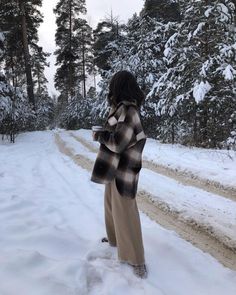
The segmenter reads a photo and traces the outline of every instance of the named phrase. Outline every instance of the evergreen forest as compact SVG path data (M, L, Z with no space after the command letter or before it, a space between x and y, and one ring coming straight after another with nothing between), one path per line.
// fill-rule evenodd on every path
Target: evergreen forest
M126 23L120 21L114 10L92 28L87 20L86 0L58 0L54 10L57 28L55 34L56 51L47 53L39 44L38 30L44 19L41 9L43 0L0 0L0 134L14 143L17 134L26 131L54 129L52 128L78 129L82 128L89 129L92 125L103 124L108 113L108 106L107 102L108 86L112 76L119 70L128 70L134 74L146 98L141 110L141 117L147 135L164 143L177 143L195 147L236 149L236 29L235 25L236 15L236 4L234 0L145 0L140 14L135 13ZM47 61L50 54L56 55L56 73L54 79L55 87L60 95L56 96L49 93L45 69L51 66Z

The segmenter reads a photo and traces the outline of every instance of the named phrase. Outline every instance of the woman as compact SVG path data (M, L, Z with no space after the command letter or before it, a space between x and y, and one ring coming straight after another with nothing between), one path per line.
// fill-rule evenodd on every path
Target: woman
M101 143L98 155L94 165L91 180L95 182L105 184L105 219L107 238L103 238L101 242L108 242L112 246L117 246L119 260L132 266L135 274L144 279L147 275L147 271L145 263L144 252L139 214L136 202L136 197L139 174L142 164L142 152L146 141L146 137L143 130L139 115L139 109L144 99L144 95L138 85L134 76L130 73L126 71L120 71L113 76L109 88L108 101L111 108L105 126L104 131L93 132L93 138Z

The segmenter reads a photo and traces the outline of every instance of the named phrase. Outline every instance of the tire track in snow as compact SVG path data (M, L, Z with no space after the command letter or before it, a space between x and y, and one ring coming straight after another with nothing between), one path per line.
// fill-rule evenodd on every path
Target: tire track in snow
M89 150L94 153L97 153L98 151L98 149L96 148L91 144L87 141L81 137L78 136L71 132L69 132L70 136L71 136L77 141L83 145Z
M202 178L190 172L182 171L172 168L157 164L150 161L144 160L143 163L143 167L173 179L185 185L192 186L220 196L229 199L233 201L236 201L236 189L232 187L228 187L221 184L221 183Z
M178 235L203 251L209 253L225 266L236 271L236 249L233 249L220 241L212 235L211 229L201 226L194 221L190 222L182 219L179 213L170 209L168 205L163 202L158 200L146 191L142 190L137 193L137 202L140 210L156 222L167 229L175 231ZM94 163L89 159L81 155L74 154L73 149L67 146L67 144L57 132L55 135L55 140L60 152L68 156L78 165L91 172ZM78 137L71 134L79 143L84 144ZM95 152L95 148L91 149L86 141L86 146L91 152Z
M93 166L93 161L87 158L82 155L76 154L75 153L72 148L70 148L67 146L65 141L60 137L58 133L56 133L55 136L55 141L58 147L60 152L70 157L75 163L88 171L91 171Z
M175 180L185 185L192 186L199 188L211 193L216 194L229 199L236 202L236 189L232 187L225 186L218 182L207 179L202 178L194 174L189 171L188 172L179 170L154 163L150 161L143 159L143 167L159 174L166 176ZM81 137L70 132L69 134L76 140L79 142L92 152L96 153L97 149L91 144L87 141Z
M208 253L219 261L222 265L236 271L236 249L232 248L218 240L213 234L210 228L200 225L196 221L192 220L185 220L180 216L179 212L171 210L168 205L160 201L159 201L146 191L139 191L137 200L140 210L143 212L153 220L165 228L175 231L179 236L204 252Z

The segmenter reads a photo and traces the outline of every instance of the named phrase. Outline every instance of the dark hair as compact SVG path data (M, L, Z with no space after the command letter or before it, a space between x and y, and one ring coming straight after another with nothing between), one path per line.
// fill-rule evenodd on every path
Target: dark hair
M112 104L116 106L118 104L122 101L127 100L125 101L135 102L139 108L146 97L140 88L134 75L127 71L118 71L112 78L110 82L109 88L108 99L109 104L112 105Z

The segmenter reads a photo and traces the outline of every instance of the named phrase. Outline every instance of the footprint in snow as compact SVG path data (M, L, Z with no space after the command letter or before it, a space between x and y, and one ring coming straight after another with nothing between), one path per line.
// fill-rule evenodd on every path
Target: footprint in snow
M92 251L91 251L87 254L86 258L88 261L92 261L98 259L112 259L113 257L113 253L110 249L106 248L105 249L103 248L104 249L99 249Z
M97 287L97 285L102 284L103 280L102 278L103 276L102 269L94 266L90 263L87 261L86 261L81 265L76 277L77 277L76 280L78 283L78 293L81 295L86 295L90 293L91 291Z

